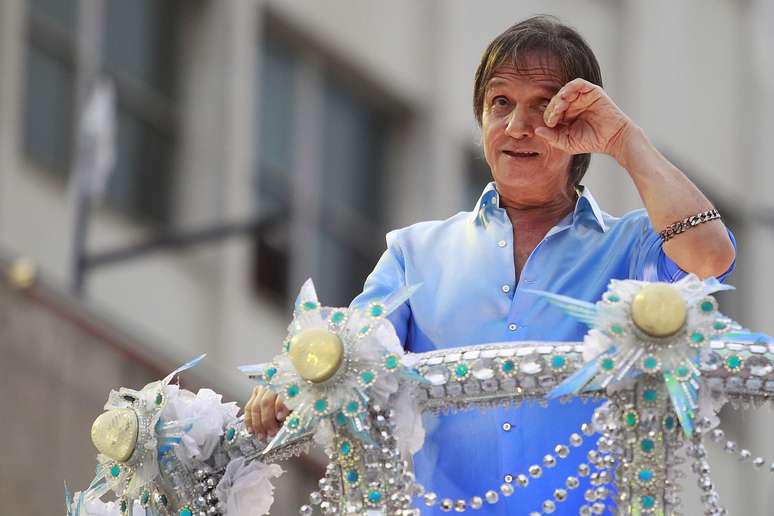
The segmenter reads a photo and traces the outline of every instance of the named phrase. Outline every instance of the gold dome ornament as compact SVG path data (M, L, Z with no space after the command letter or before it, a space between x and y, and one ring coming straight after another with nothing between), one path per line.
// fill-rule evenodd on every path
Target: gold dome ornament
M344 347L338 335L323 329L308 329L291 338L288 354L291 362L301 378L316 383L324 382L333 376L339 368L343 360L344 352Z
M687 305L679 291L670 284L662 283L653 283L644 287L634 296L631 306L631 317L636 327L649 336L657 338L663 338L672 336L682 329L686 321L687 315Z
M96 418L91 428L91 438L94 445L99 452L117 462L125 462L132 456L138 439L138 420L134 410L127 408L119 408L106 411Z

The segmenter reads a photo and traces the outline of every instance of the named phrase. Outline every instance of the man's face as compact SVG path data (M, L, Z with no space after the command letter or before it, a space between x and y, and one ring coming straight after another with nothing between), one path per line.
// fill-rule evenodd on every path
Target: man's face
M482 122L484 153L498 187L505 190L500 193L518 200L538 203L553 199L567 188L569 170L572 156L549 145L534 133L535 127L544 126L543 114L551 98L564 84L558 69L550 60L542 59L538 56L528 56L518 71L512 67L499 68L486 86L482 116Z

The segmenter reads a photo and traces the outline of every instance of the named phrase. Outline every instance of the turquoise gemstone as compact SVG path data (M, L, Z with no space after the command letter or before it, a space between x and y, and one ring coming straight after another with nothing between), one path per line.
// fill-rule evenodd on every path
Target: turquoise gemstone
M350 470L346 475L346 480L350 483L356 483L359 479L359 475L357 471L355 470Z
M367 385L373 382L375 375L373 371L368 370L361 373L361 379L363 383Z
M644 509L652 509L655 505L655 501L654 497L649 495L642 496L641 503L641 504Z
M638 424L639 420L637 412L633 411L630 411L624 414L624 420L627 426L632 427L636 426Z
M236 430L233 428L229 428L226 433L226 439L229 441L233 440Z
M515 367L514 362L511 360L504 360L502 364L501 368L504 373L511 373L514 371Z
M192 510L190 508L186 507L182 509L181 508L179 515L180 516L193 516Z
M651 453L654 449L655 445L654 441L650 439L643 439L640 444L640 446L643 452L647 453Z
M701 303L701 310L706 313L710 313L714 310L714 306L712 302L710 301L705 301Z
M314 410L318 412L324 412L327 408L328 406L328 402L324 399L319 399L315 401L314 406Z
M735 370L740 368L742 363L742 359L740 356L736 355L732 355L727 358L726 363L728 368L732 370Z
M303 305L302 305L305 310L312 310L318 307L317 303L310 301L306 301L308 302L304 302Z
M455 375L460 378L461 378L465 377L468 373L468 367L464 364L460 364L456 366L455 371Z
M150 499L150 492L146 489L145 488L142 492L141 496L140 501L142 505L146 505L149 503Z
M645 469L647 470L641 470L638 475L639 480L643 482L650 482L653 478L653 472L650 470Z
M560 355L554 355L551 359L551 364L552 368L556 369L560 369L565 366L566 362L566 358Z
M381 501L382 497L382 493L376 490L373 490L368 493L368 501L373 504L377 504Z
M616 324L612 325L611 330L614 334L619 335L623 334L624 332L624 327L619 324Z
M338 425L342 426L346 424L347 423L347 419L346 417L343 413L339 412L340 413L337 413L335 417L335 421Z
M718 321L713 324L713 328L718 331L726 329L726 324L722 322Z
M289 398L293 398L299 394L300 390L299 386L295 384L291 384L293 385L288 386L286 390L286 393Z
M128 508L128 505L126 500L122 499L119 504L121 513L126 513Z
M692 333L690 339L691 337L692 342L699 344L703 342L705 339L704 335L698 332L693 332L695 333Z
M362 335L366 335L370 330L370 326L366 325L367 326L362 327L359 332Z
M385 367L390 370L394 369L398 367L398 357L391 355L386 358L385 363Z
M359 409L359 403L356 401L350 401L346 406L346 411L350 413L356 413Z
M678 367L676 371L676 375L681 379L686 379L690 374L690 370L686 367L684 366L680 366L682 367Z
M293 430L297 429L299 427L300 421L298 417L291 417L287 422L288 427Z
M664 426L667 430L671 430L675 427L675 422L673 416L666 416L664 420Z
M614 359L608 357L608 358L603 359L601 363L601 367L606 371L609 371L613 369L615 365L615 363Z
M658 366L658 361L655 357L651 356L649 356L643 361L643 365L645 369L650 370L656 369Z
M155 404L157 405L161 405L163 401L163 395L160 393L158 393L155 398Z
M351 450L351 443L348 441L343 441L340 445L339 449L341 454L346 456L350 454Z
M643 399L647 402L648 402L652 403L657 401L657 391L653 389L648 389L644 391L643 392Z
M331 320L334 324L340 324L345 319L345 315L344 312L338 311L332 315Z
M116 478L120 475L121 471L121 469L119 465L113 465L110 470L110 473L112 477Z
M384 312L384 307L381 305L375 305L371 307L370 312L371 316L376 317L380 317Z
M612 294L607 297L607 298L610 302L614 302L615 303L620 301L620 296L619 296L616 294Z
M271 367L266 370L265 375L267 379L271 380L276 373L277 373L277 369L275 367Z

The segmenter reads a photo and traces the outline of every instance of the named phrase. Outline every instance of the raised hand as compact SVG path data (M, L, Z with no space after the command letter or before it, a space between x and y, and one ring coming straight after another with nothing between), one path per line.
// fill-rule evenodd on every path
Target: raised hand
M594 153L603 153L611 155L617 159L623 150L624 141L628 133L634 129L634 124L609 97L601 87L579 78L567 83L553 96L544 113L544 120L546 127L535 128L535 134L544 139L551 145L571 154Z

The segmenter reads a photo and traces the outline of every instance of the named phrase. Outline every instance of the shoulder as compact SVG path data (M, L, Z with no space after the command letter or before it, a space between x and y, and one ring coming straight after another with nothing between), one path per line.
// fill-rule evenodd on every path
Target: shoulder
M642 208L628 212L620 217L611 216L607 213L603 213L604 220L610 234L615 235L620 235L623 233L630 234L633 232L640 234L644 231L653 230L652 226L646 210Z
M387 233L386 238L388 247L398 247L402 249L414 249L423 247L430 243L437 242L442 239L454 238L454 236L463 234L465 226L470 222L471 212L460 212L444 220L434 220L418 222L402 228L392 230Z

